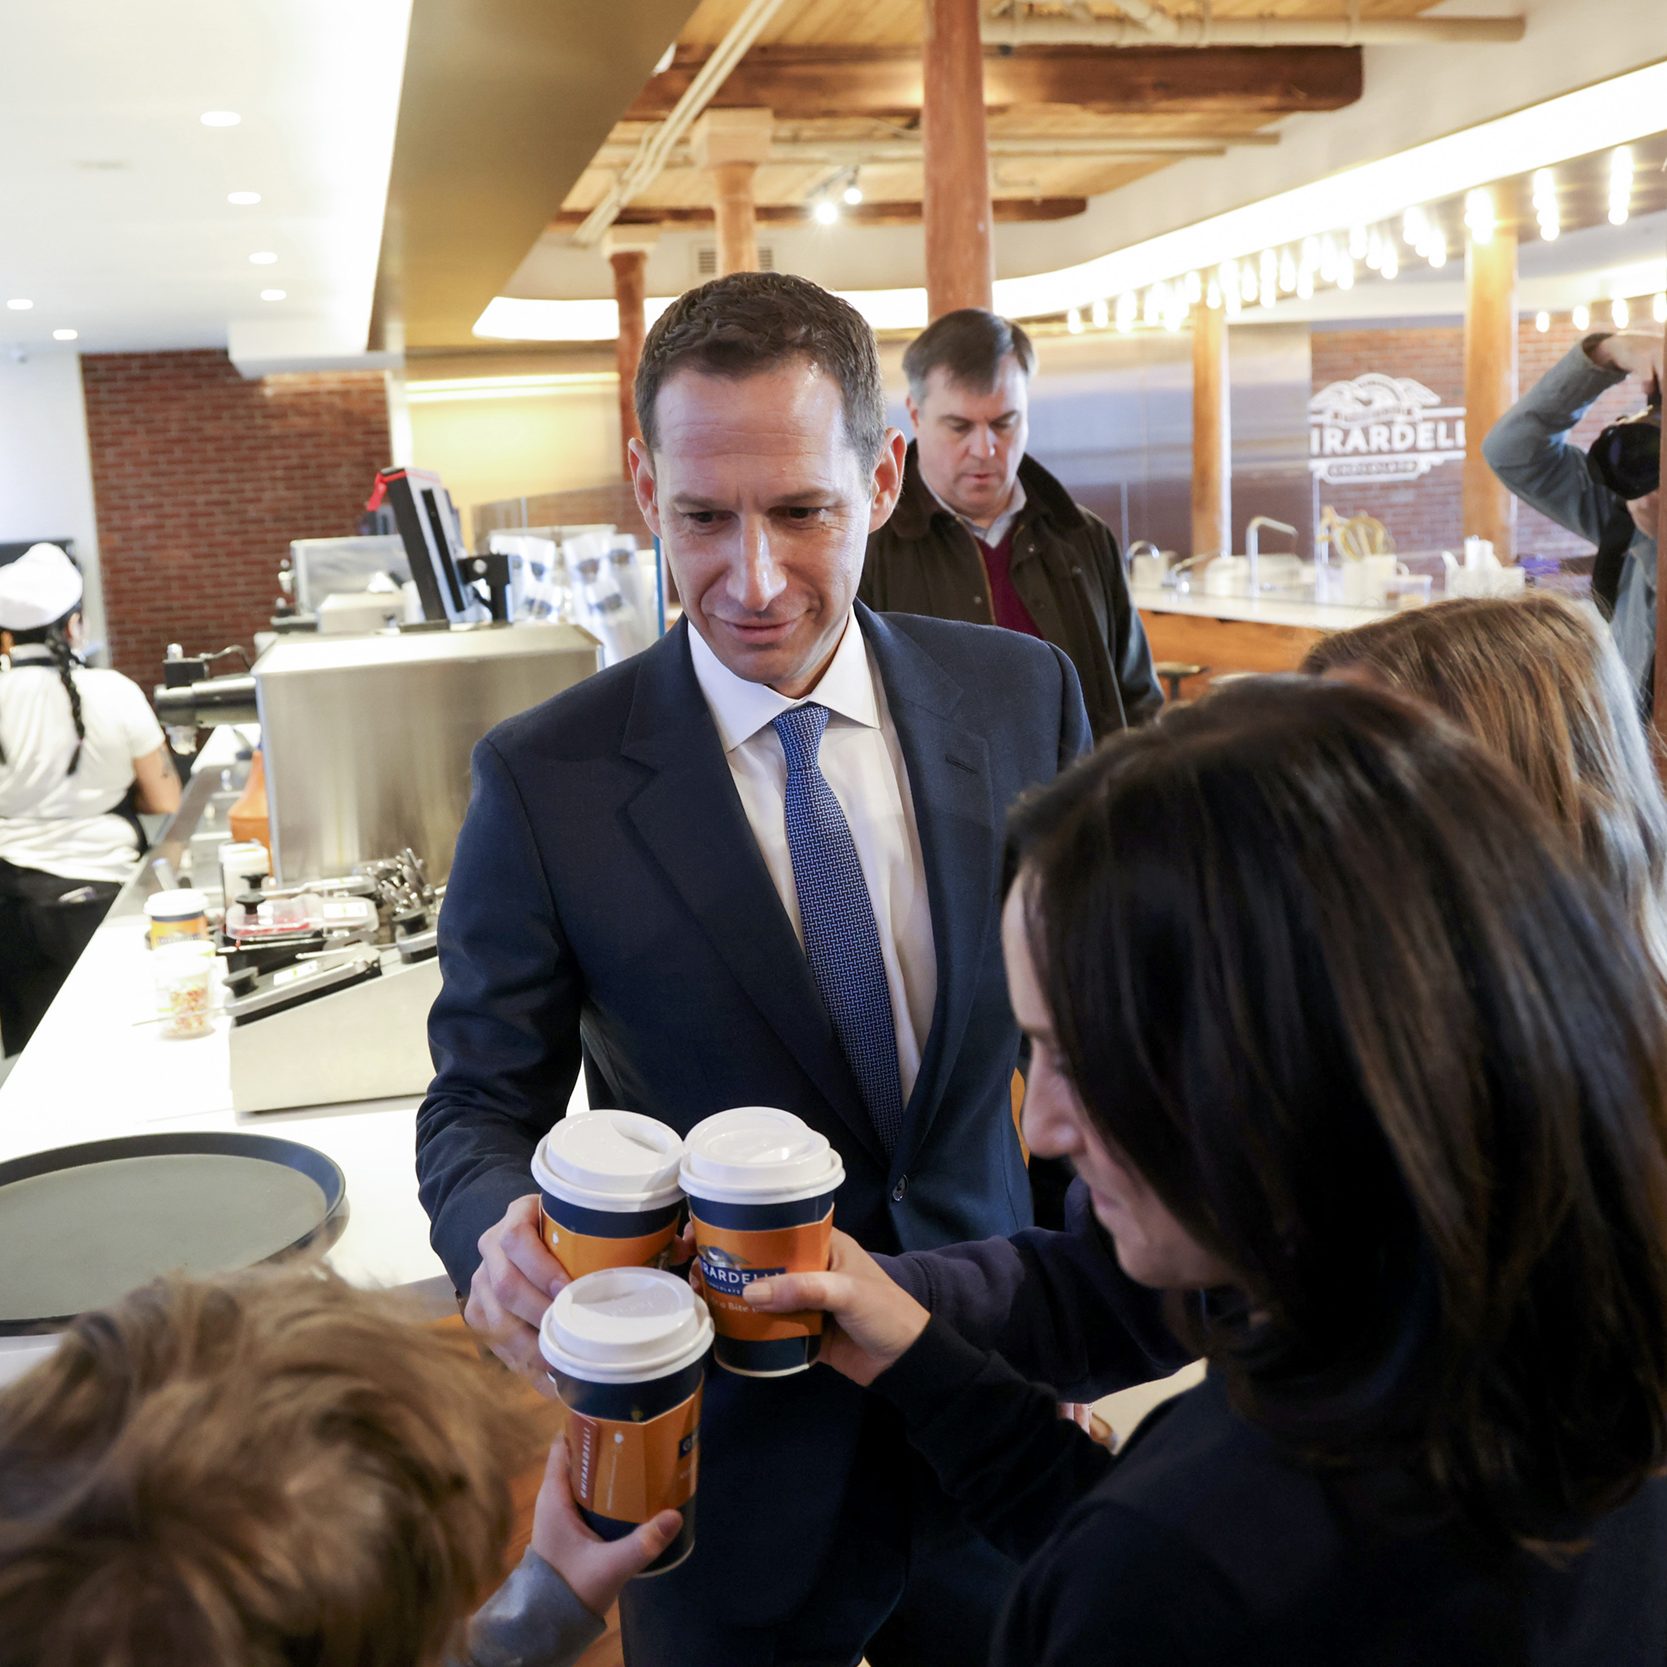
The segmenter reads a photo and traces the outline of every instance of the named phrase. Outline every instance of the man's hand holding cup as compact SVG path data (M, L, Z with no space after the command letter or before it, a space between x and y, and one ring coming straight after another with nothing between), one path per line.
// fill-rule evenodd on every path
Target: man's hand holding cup
M503 1363L543 1385L546 1377L538 1346L538 1328L550 1303L570 1277L548 1249L543 1236L539 1195L534 1193L513 1201L503 1218L483 1233L478 1243L482 1259L473 1276L463 1312L464 1321Z

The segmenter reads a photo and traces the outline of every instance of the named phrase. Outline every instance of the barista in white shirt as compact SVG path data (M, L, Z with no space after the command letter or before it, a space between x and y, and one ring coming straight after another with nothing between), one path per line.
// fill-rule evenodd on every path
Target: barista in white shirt
M21 1050L142 852L142 838L134 811L169 813L178 807L181 790L158 723L139 686L116 671L80 665L82 577L63 549L39 543L0 570L0 1044L7 1055Z

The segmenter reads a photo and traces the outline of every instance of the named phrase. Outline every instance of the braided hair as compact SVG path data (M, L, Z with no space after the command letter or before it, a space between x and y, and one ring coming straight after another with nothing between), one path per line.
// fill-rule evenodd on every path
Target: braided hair
M10 633L14 646L43 644L48 650L69 700L76 738L66 775L73 775L77 772L85 741L85 728L80 691L72 674L78 661L69 639L69 620L79 611L78 607L49 626ZM0 741L0 765L7 762L4 746Z

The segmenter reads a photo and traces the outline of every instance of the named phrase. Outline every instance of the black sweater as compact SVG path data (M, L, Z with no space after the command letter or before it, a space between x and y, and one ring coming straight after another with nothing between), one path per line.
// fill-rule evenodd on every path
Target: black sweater
M1116 1459L1056 1415L1052 1397L935 1318L919 1342L874 1387L903 1413L913 1441L978 1526L1007 1551L1030 1559L1003 1616L991 1653L995 1667L1418 1667L1660 1667L1667 1658L1667 1480L1591 1526L1590 1548L1562 1572L1525 1553L1491 1555L1455 1525L1423 1518L1395 1530L1384 1523L1406 1520L1407 1483L1394 1475L1321 1476L1284 1458L1268 1437L1234 1413L1214 1376L1149 1415Z

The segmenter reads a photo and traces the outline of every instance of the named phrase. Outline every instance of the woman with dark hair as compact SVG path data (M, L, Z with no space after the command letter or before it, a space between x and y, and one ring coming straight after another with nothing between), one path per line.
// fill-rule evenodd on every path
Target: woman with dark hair
M999 1664L1431 1664L1638 1667L1667 1660L1667 1395L1667 1034L1653 979L1623 917L1508 773L1459 732L1388 692L1344 683L1259 678L1109 743L1020 810L1003 929L1014 1008L1034 1050L1024 1120L1032 1149L1072 1159L1125 1276L1163 1291L1209 1363L1205 1381L1148 1416L1116 1459L1052 1415L1053 1398L936 1316L838 1234L832 1271L758 1282L748 1296L764 1309L824 1306L838 1320L823 1356L900 1409L914 1443L991 1537L1030 1557L993 1642ZM1032 1260L1069 1235L1032 1235Z
M138 864L142 839L133 811L170 812L178 807L180 789L157 721L140 689L119 672L79 665L82 577L61 548L39 543L0 569L0 1048L9 1055L22 1049L125 879Z

